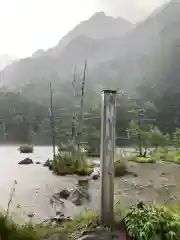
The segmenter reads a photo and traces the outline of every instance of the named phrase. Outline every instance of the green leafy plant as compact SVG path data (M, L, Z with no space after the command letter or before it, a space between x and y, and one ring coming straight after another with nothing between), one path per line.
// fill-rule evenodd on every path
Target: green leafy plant
M173 213L164 208L159 208L152 204L153 205L146 205L141 202L136 206L131 209L128 213L126 217L126 223L128 231L135 239L140 240L151 240L155 239L160 240L176 240L180 239L180 216L175 213Z

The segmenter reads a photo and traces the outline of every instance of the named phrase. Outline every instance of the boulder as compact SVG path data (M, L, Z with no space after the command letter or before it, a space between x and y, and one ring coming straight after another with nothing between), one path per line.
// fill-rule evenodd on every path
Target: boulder
M100 168L97 167L96 166L90 176L93 180L98 180L100 176Z
M87 189L86 189L82 187L78 187L73 190L72 191L69 197L69 200L74 204L77 206L80 206L90 201L90 195Z
M32 153L33 151L33 146L27 145L22 145L24 146L20 146L19 149L20 153Z
M18 163L18 164L23 165L33 164L33 163L32 159L28 158L27 158L23 160Z
M63 189L65 190L60 191L59 196L63 199L68 199L70 195L70 191L67 189Z
M88 188L89 186L89 178L85 178L83 179L79 179L78 182L78 186Z
M66 217L63 213L59 212L56 216L50 219L51 222L55 222L59 224L65 222L66 221L70 221L73 219L70 217Z
M52 161L48 159L43 165L45 167L49 167L50 169L52 165Z
M99 239L104 240L114 240L112 239L120 240L119 236L117 234L113 233L112 233L106 229L101 227L97 227L97 228L92 230L83 232L82 236L78 239L81 240L95 240Z
M31 212L27 214L28 218L33 218L35 215L35 213Z
M94 172L93 171L90 177L94 180L98 180L100 176L99 175L98 173Z
M64 206L64 202L61 198L59 193L55 193L55 195L54 193L50 199L50 203L51 205L58 204L62 204L60 205Z

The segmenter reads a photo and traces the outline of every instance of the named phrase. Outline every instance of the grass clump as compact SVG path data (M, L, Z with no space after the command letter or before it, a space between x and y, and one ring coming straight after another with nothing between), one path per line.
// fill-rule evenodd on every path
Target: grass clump
M125 162L129 162L127 161L138 163L156 163L158 161L170 162L178 164L180 164L180 151L171 151L167 149L159 148L150 155L146 157L134 155L128 156L124 156L123 158Z
M155 160L154 156L144 157L142 156L132 155L130 156L126 156L122 158L124 160L122 161L126 163L128 162L143 163L154 163L156 162L156 158Z
M63 238L68 239L68 237L72 234L78 233L83 230L86 230L92 227L97 225L97 216L98 216L96 212L88 212L83 215L81 215L74 217L72 221L69 221L65 222L60 225L42 224L34 225L34 226L30 224L20 225L14 223L11 219L4 216L4 215L0 214L0 239L5 240L39 240L40 238L44 238L49 237L55 234L58 234L59 239L65 239Z
M130 161L132 161L138 163L155 163L156 162L155 158L150 157L152 156L148 157L136 156L135 157L130 159Z
M167 161L175 163L180 164L180 151L169 151L164 157L164 161Z
M82 176L90 175L93 171L93 168L89 167L86 160L86 155L83 153L75 153L72 157L72 154L70 153L64 153L64 154L59 152L56 156L54 160L52 162L52 169L55 173L59 175L76 174Z
M141 202L130 209L123 214L125 221L125 229L129 235L138 240L180 240L180 204L174 204L162 206L157 206L153 204L146 205ZM90 230L99 224L98 212L86 212L85 214L76 216L71 221L67 221L59 225L44 224L40 224L33 226L29 224L23 225L16 225L11 219L4 216L5 215L0 215L0 235L1 239L8 240L38 240L38 239L51 237L56 233L58 239L74 239L81 236L80 235L83 230ZM122 219L122 210L120 215Z
M163 206L163 208L173 213L176 213L180 215L180 203L179 202L177 203L171 203Z
M159 150L154 152L151 156L151 158L153 158L160 161L164 161L180 164L180 151L176 150L177 151L172 151L165 149L159 149Z
M35 230L32 226L28 224L24 225L17 225L9 218L1 214L0 215L0 238L6 240L34 240L38 239L38 237Z
M61 239L60 236L65 237L65 239L69 239L67 237L73 234L76 234L81 232L81 231L90 229L98 224L98 214L99 213L90 211L91 212L86 212L86 213L82 215L78 215L73 218L72 221L68 221L63 223L60 225L51 226L44 224L46 225L42 225L36 226L36 236L37 234L39 238L52 236L54 234L58 234L59 238L60 239Z
M160 240L176 240L180 239L180 215L170 211L165 208L160 208L152 204L153 205L144 205L143 203L139 203L139 204L131 209L126 216L126 224L128 232L136 239L141 240L151 240L155 239Z

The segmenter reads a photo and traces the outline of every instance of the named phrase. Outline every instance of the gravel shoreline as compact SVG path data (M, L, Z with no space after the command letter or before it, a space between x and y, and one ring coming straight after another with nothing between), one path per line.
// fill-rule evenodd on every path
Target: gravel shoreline
M154 201L160 204L168 203L178 201L180 201L180 184L179 186L180 178L180 166L175 164L162 162L158 162L153 164L144 164L130 163L130 169L133 173L137 174L137 177L129 175L119 178L115 178L115 207L123 209L128 208L135 204L141 200L145 202L149 202ZM53 194L58 192L66 188L70 189L74 187L80 177L74 176L64 176L62 177L56 177L57 184L55 188L53 186L53 182L48 184L49 185L44 184L43 187L32 193L31 197L35 203L33 206L26 205L28 211L36 213L32 220L35 222L39 222L44 220L50 217L54 216L56 211L61 211L66 216L74 216L92 209L94 211L99 210L100 204L100 180L90 180L89 185L89 192L91 196L91 201L86 203L82 206L76 206L68 200L64 200L64 205L56 203L53 207L50 204L50 199ZM22 203L17 202L19 198L17 199L13 200L13 208L16 209L16 216L23 216L21 214L25 207ZM22 205L17 211L17 204ZM37 213L36 211L40 211Z

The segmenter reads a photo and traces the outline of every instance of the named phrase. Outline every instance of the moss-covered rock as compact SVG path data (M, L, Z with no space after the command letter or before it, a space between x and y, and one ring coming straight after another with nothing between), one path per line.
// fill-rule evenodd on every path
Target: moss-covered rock
M32 153L33 151L33 146L29 145L23 145L19 147L20 154L21 153Z

